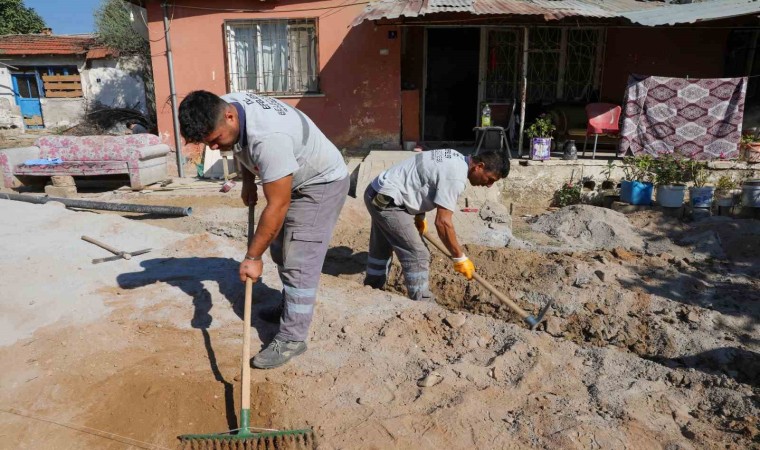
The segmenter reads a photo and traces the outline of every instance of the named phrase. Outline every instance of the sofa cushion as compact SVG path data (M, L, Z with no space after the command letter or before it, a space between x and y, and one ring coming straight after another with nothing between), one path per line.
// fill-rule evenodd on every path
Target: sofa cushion
M149 134L139 134L137 135L113 136L47 136L38 138L36 144L40 149L40 158L54 158L59 157L66 161L126 161L139 158L138 150L143 147L161 144L160 137Z

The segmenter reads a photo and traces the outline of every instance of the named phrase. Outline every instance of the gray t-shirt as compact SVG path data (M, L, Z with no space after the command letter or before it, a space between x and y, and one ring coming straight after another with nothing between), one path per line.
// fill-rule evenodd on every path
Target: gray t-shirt
M263 183L273 182L293 173L292 190L304 186L340 180L348 176L347 167L340 152L304 113L274 98L248 93L233 93L220 97L228 103L236 102L241 105L245 113L245 131L247 138L247 147L236 146L236 156L245 167L260 177Z
M458 198L464 191L468 180L468 161L463 155L452 149L438 149L424 152L400 162L383 172L373 180L372 186L375 191L384 195L391 197L396 205L403 206L409 213L414 214L424 213L435 209L437 205L452 211L456 210Z

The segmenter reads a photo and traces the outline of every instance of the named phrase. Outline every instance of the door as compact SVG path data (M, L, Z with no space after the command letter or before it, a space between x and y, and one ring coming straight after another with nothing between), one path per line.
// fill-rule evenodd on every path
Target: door
M15 99L21 110L26 128L41 128L44 126L40 100L40 92L37 74L12 74L13 84Z
M477 125L477 114L480 43L480 28L429 28L427 32L427 48L425 98L424 141L474 141L473 127Z

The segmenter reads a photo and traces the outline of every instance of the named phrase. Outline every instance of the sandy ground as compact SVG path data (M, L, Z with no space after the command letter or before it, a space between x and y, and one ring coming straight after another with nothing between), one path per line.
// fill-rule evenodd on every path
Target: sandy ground
M602 210L561 211L535 220L533 210L518 208L511 219L515 238L506 249L468 243L467 251L485 277L533 312L551 297L557 302L546 324L530 332L481 288L452 274L449 262L433 251L432 285L439 304L420 304L405 299L397 265L386 292L361 287L369 225L361 201L348 199L325 264L309 351L285 368L253 372L252 401L254 425L267 428L315 428L321 449L445 448L758 448L758 411L760 379L760 222L714 219L688 224L649 212L610 218ZM246 212L235 195L203 191L142 194L101 194L101 199L195 207L192 218L172 218L70 211L61 207L0 201L0 321L0 362L0 448L101 449L176 448L178 434L214 432L236 428L240 391L239 362L243 290L235 271L244 246ZM277 331L256 314L279 301L279 281L270 262L262 283L254 288L254 352ZM131 260L92 265L90 259L108 255L78 238L84 233L124 249L154 248L152 252ZM548 234L545 223L563 223L571 213L598 225ZM494 229L490 219L472 223L463 235L489 234ZM424 378L441 382L427 388L417 385Z

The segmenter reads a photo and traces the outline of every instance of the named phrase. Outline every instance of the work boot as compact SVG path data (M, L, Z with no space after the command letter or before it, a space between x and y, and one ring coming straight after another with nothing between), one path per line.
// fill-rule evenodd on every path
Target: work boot
M279 324L280 322L284 307L282 303L274 307L268 308L263 310L259 312L258 317L267 322L275 324Z
M307 350L306 342L300 341L288 341L279 339L276 337L268 346L253 358L253 367L260 369L272 369L283 365L289 361L290 359L303 353Z
M374 289L383 289L386 282L386 277L381 275L366 275L362 285L369 286Z

